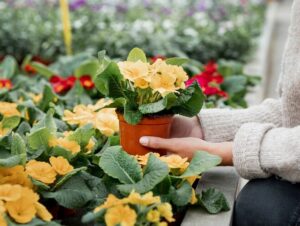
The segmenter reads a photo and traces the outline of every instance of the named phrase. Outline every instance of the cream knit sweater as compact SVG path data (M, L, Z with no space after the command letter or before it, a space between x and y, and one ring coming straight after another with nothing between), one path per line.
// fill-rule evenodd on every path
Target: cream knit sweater
M261 105L242 110L231 110L223 109L203 110L200 114L200 118L205 140L214 142L233 141L233 156L234 165L241 176L248 179L257 178L265 178L271 175L277 175L287 180L294 182L300 182L300 0L294 0L288 37L283 58L281 74L279 84L280 99L269 99L264 101Z

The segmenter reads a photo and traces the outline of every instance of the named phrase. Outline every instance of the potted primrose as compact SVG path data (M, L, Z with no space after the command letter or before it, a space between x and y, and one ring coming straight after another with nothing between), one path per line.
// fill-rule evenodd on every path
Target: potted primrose
M165 138L169 137L172 119L175 114L192 117L198 114L203 104L204 96L200 87L196 82L187 88L185 84L189 77L181 66L182 64L187 62L187 59L179 58L170 58L165 60L159 59L152 63L148 62L145 54L140 48L134 48L129 54L127 60L118 63L111 61L106 57L104 52L99 52L100 70L95 80L95 84L97 88L103 95L112 99L114 102L106 107L116 107L120 122L120 139L122 147L130 154L135 155L143 155L153 150L148 149L139 144L139 140L141 136L155 136ZM155 150L161 154L166 154L165 150Z

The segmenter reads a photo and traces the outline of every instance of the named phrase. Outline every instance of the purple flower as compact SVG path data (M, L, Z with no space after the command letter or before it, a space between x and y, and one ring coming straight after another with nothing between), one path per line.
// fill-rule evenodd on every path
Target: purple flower
M117 4L116 7L117 12L122 13L126 13L128 10L128 8L126 4Z
M196 9L197 11L202 12L206 11L206 7L207 9L206 5L206 1L204 0L201 1L197 4Z
M85 0L74 0L70 3L69 8L70 6L70 10L74 11L85 5L86 5L87 1Z

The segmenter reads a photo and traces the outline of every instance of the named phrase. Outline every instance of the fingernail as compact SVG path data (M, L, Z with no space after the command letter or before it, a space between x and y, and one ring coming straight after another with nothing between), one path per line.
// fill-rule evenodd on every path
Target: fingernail
M141 137L139 141L140 143L141 144L145 146L147 146L149 142L149 138L147 137Z

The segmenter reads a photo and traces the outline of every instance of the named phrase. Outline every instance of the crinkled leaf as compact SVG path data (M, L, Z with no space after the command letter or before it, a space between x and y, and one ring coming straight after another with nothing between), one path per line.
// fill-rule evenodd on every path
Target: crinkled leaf
M36 130L35 130L28 135L28 140L29 146L33 149L35 149L44 148L48 146L48 142L52 135L51 134L49 130L50 129L43 127L45 128L40 128Z
M138 124L141 120L143 115L142 114L137 107L136 107L130 103L126 103L124 110L124 118L127 123L134 125Z
M141 61L145 63L147 62L147 58L143 50L142 50L138 48L133 48L129 53L128 58L127 56L127 61L135 62L140 60Z
M157 113L162 111L166 108L164 104L164 100L162 99L158 101L153 103L145 104L140 105L138 109L139 109L139 111L143 114L150 114Z
M21 161L21 156L17 155L12 155L14 156L10 156L5 158L0 158L0 167L12 167L19 164Z
M53 91L51 87L50 87L47 83L44 87L42 99L40 103L39 104L39 108L44 111L49 108L49 104L54 101L57 97L57 96Z
M166 63L168 64L180 66L188 62L190 60L186 58L174 57L173 57L171 58L166 59Z
M42 120L41 120L36 124L35 124L31 130L31 133L35 132L35 131L46 127L50 133L54 134L57 130L57 127L55 121L53 117L54 111L53 109L50 109L47 113Z
M119 185L118 188L121 192L125 194L129 194L132 190L134 190L139 193L145 193L152 190L156 185L163 181L166 176L168 175L169 171L169 169L167 165L152 154L151 153L147 163L147 164L144 170L144 172L143 179L136 183L132 184Z
M120 146L112 146L114 147L107 148L102 155L100 160L99 165L103 170L104 172L110 176L119 180L120 182L125 183L131 184L135 183L140 180L141 180L142 176L142 170L139 164L136 159L132 156L131 156L124 151L122 149Z
M0 73L2 78L8 78L8 79L12 78L15 73L15 72L17 68L17 63L15 59L11 56L6 56L5 58L0 65Z
M88 124L86 125L78 128L67 138L70 140L75 141L83 148L88 144L90 139L91 139L95 132L95 131L92 124Z
M21 120L19 116L13 116L9 117L4 117L2 121L2 127L5 128L13 129L19 125L20 121Z
M185 206L190 202L192 194L192 187L187 181L183 181L185 182L178 188L174 188L173 186L173 190L171 193L171 197L172 203L173 203L177 206Z
M57 147L52 148L51 155L54 156L61 156L68 160L69 161L71 161L74 156L71 151L65 149L59 146L55 146Z
M191 162L190 163L188 167L185 171L180 177L182 178L191 176L195 176L200 174L220 164L221 163L221 159L219 156L213 155L209 153L202 151L196 151Z
M198 204L202 206L203 208L209 212L209 213L214 214L218 213L222 211L226 211L230 210L230 208L229 204L226 199L224 195L220 192L215 189L211 188L210 188L205 191L202 191L202 192L201 196L198 196Z
M19 155L20 159L20 163L23 165L25 164L27 159L26 150L26 145L24 141L20 135L16 133L15 132L12 136L11 154L14 155Z
M99 65L98 60L94 59L90 60L88 60L82 63L75 71L74 75L78 78L79 78L84 75L90 75L93 79L96 74L98 70Z

